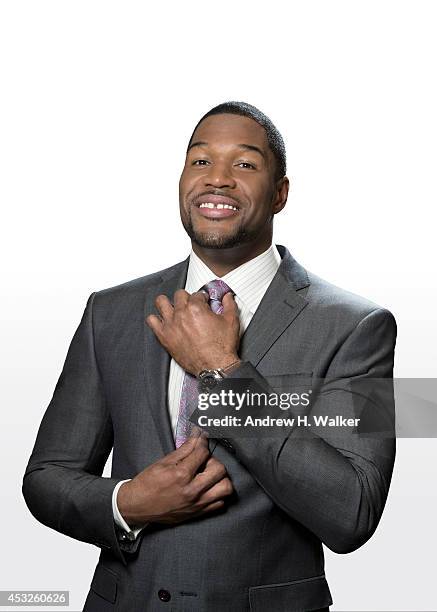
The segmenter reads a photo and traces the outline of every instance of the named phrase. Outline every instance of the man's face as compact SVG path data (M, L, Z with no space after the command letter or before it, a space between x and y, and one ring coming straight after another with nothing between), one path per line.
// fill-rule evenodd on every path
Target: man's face
M179 185L180 215L185 229L194 243L203 248L229 248L242 244L253 243L254 247L271 242L273 214L282 209L286 202L288 182L284 188L284 181L275 181L275 159L269 147L265 129L249 117L229 114L208 116L198 127L193 135Z

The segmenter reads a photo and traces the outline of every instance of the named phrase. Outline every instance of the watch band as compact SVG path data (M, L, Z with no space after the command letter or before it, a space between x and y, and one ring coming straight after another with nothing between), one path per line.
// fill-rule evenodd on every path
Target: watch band
M214 376L214 378L224 378L224 374L226 374L233 370L237 366L241 363L241 359L239 359L222 368L211 369L207 369L203 370L198 374L198 378L202 379L203 378L208 375Z
M241 363L242 362L241 359L239 359L226 366L226 367L221 369L221 371L227 375L233 372Z
M213 388L217 385L218 381L224 378L235 369L242 362L239 359L226 366L223 368L211 369L207 369L203 370L198 374L198 378L201 383L203 387L209 390Z

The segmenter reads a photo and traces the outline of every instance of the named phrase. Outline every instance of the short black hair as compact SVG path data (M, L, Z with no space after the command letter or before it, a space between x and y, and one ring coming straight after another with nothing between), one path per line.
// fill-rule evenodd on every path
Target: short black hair
M251 118L264 128L266 133L269 146L274 156L276 163L276 179L282 178L286 173L286 153L284 141L280 132L269 118L262 112L254 106L245 102L237 101L230 101L219 104L210 110L199 120L194 129L188 144L189 149L194 134L199 125L209 116L220 114L233 114Z

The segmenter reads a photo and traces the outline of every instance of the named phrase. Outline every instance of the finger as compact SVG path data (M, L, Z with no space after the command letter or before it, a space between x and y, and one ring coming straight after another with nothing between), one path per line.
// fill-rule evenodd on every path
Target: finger
M199 515L211 512L217 510L218 510L224 507L225 503L223 500L218 500L212 503L211 503L206 506L198 513Z
M202 494L196 503L196 507L197 506L207 505L223 498L232 494L234 490L232 483L227 476L220 480L210 488Z
M188 301L189 297L190 294L186 291L182 289L175 291L174 298L174 305L175 309L179 309L185 307Z
M228 475L227 474L226 469L222 463L211 457L207 460L204 472L197 473L189 487L193 495L200 495L212 487Z
M229 293L225 294L222 300L223 310L222 315L228 318L238 317L238 307L235 300L232 292L227 292Z
M195 292L191 295L191 299L203 303L207 304L209 300L209 296L207 292L203 290Z
M173 465L179 463L189 456L197 446L201 445L209 452L207 440L204 435L198 435L200 436L193 435L186 440L180 447L164 456L161 461L166 464L171 464Z
M155 301L155 305L160 314L163 319L172 318L174 311L174 309L167 296L163 295L158 295Z
M196 437L201 436L206 439L210 438L208 432L205 431L196 425L193 424L193 426L191 432L190 437Z
M187 516L184 516L180 522L185 521L189 521L196 518L208 513L218 510L222 509L226 503L222 500L217 500L213 502L196 511L191 513Z
M226 469L222 462L213 456L210 456L206 462L202 473L206 472L211 473L218 471L222 473L223 478L226 474Z
M151 314L146 317L146 322L158 338L159 338L162 333L163 327L163 323L160 317L156 315Z
M233 310L237 310L238 308L232 291L230 291L223 296L222 301L222 302L224 309Z
M183 466L189 473L192 480L199 469L206 461L210 455L207 438L199 435L192 443L192 451L184 457L182 461Z

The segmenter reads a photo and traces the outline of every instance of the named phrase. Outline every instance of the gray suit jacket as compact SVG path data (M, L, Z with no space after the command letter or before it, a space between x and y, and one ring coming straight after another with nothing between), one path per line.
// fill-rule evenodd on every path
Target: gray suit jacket
M324 609L332 603L324 572L323 543L337 553L347 553L361 546L373 533L381 517L390 482L395 452L394 439L345 435L340 442L315 433L302 437L292 430L282 437L241 438L210 443L214 455L225 465L235 490L224 511L175 526L149 525L133 543L114 526L111 504L112 491L119 480L130 478L175 448L166 403L170 359L145 322L145 315L155 311L154 298L162 292L172 298L174 291L185 286L187 260L168 269L91 295L81 322L72 340L62 373L43 419L24 477L23 492L28 508L39 521L64 534L99 547L101 552L84 609L88 611L234 611L275 612ZM244 362L232 376L254 378L263 385L295 375L311 384L312 376L336 381L325 398L324 410L333 414L350 414L353 399L345 381L356 378L392 377L396 328L392 314L372 303L331 285L304 270L284 247L278 247L283 261L241 341L240 354ZM111 479L100 477L111 448L113 455ZM374 397L375 410L392 410L392 398L384 397L384 406Z

